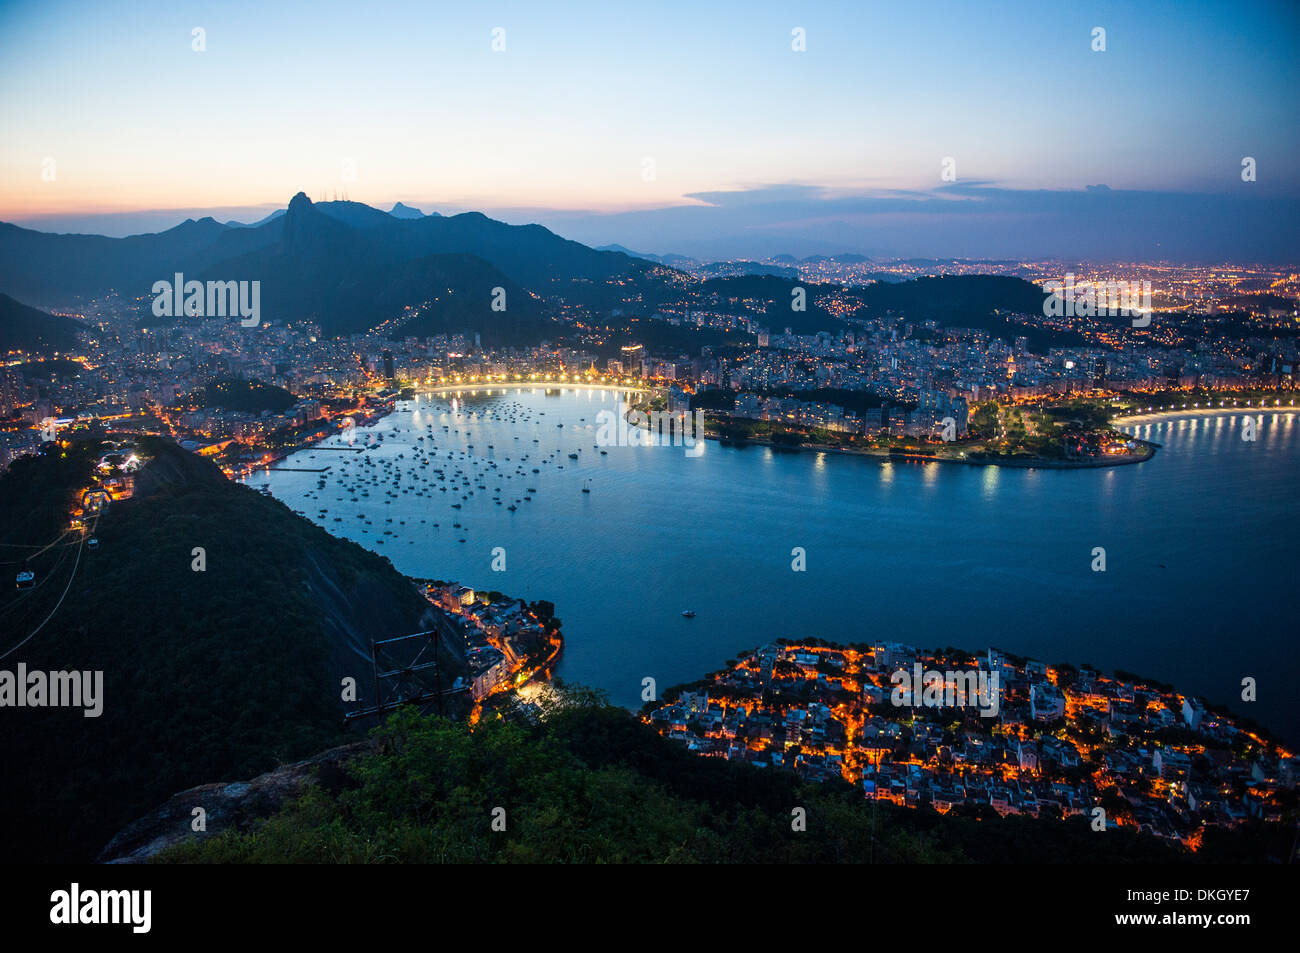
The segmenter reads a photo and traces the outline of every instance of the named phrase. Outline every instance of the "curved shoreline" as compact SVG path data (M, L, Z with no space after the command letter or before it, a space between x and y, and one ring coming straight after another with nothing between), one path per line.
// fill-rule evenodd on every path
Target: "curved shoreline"
M1227 414L1247 414L1251 415L1272 414L1293 414L1300 413L1300 407L1289 405L1269 408L1265 407L1229 407L1185 408L1176 410L1144 412L1112 417L1112 425L1152 422L1181 417L1198 417Z
M509 390L597 390L613 392L638 393L642 392L653 393L664 389L651 386L638 386L617 384L537 381L521 382L516 381L485 384L453 384L419 387L414 389L416 397L425 396L444 396L451 395L478 396L481 390L484 396L494 396L494 392L500 391L502 395Z
M1095 469L1143 463L1152 458L1159 445L1144 440L1134 440L1147 448L1146 453L1079 461L1069 461L1035 457L993 459L963 458L947 456L933 456L905 451L862 449L806 444L785 446L773 444L770 440L747 439L742 442L725 442L709 437L723 446L741 447L746 446L766 447L781 452L799 452L830 453L873 458L885 462L954 464L972 466L993 466L1020 469L1056 469L1060 470Z

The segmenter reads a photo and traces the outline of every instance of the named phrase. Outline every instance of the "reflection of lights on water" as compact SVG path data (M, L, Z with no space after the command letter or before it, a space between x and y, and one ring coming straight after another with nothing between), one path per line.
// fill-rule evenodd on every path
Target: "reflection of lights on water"
M996 491L999 480L1001 467L996 466L985 466L981 482L986 498L990 496Z

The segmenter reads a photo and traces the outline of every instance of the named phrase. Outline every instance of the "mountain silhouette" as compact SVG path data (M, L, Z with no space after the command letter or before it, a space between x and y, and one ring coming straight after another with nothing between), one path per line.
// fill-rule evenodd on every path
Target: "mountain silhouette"
M739 262L717 264L692 278L666 265L638 257L620 246L601 251L563 238L539 225L512 226L476 212L426 216L398 203L399 216L350 200L315 203L300 191L282 212L252 226L230 226L208 218L189 220L165 232L114 239L101 236L48 234L0 222L0 291L35 306L55 307L111 291L138 304L142 318L156 325L151 309L154 283L182 273L186 281L259 281L262 322L314 321L327 337L359 333L382 327L387 334L481 333L486 344L527 345L555 335L562 310L578 305L598 315L616 308L641 317L683 304L737 308L778 333L787 326L799 334L848 327L839 310L826 310L827 295L858 301L870 315L891 312L912 322L934 319L943 325L982 328L1007 339L1024 334L1033 343L1074 343L1075 335L1015 323L1006 315L1041 313L1042 289L1018 278L982 275L940 277L845 288L802 280L795 268ZM806 311L794 311L791 300L799 286L807 291ZM498 288L504 292L505 311L491 309ZM647 321L637 331L644 337L658 324Z
M425 213L418 208L410 207L399 201L393 207L388 214L394 218L407 219L416 219L425 217ZM439 212L428 213L433 216L438 216Z
M0 289L29 301L55 303L111 291L142 301L142 313L149 313L153 283L183 273L186 280L260 281L263 321L316 320L328 335L363 332L435 301L445 310L439 315L425 307L418 325L443 326L454 320L465 331L522 330L533 325L556 302L610 308L639 293L667 290L667 276L659 265L619 253L601 252L560 237L538 225L511 226L475 212L446 216L398 217L358 202L313 202L302 191L293 197L284 213L252 226L226 226L210 218L190 220L164 232L119 239L81 235L52 235L0 222ZM507 311L491 311L494 287L506 289Z

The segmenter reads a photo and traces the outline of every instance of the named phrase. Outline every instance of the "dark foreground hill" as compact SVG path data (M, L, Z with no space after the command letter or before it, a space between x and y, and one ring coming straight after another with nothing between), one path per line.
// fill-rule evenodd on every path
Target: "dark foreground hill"
M75 346L78 323L70 318L49 314L23 304L0 292L0 353L19 350L49 354L57 352L67 352Z
M408 712L391 718L366 744L328 752L315 761L260 778L233 803L216 784L188 793L124 831L104 857L171 862L424 862L999 863L1125 863L1255 859L1259 845L1238 831L1190 856L1129 828L1096 833L1083 818L1055 821L1016 817L958 817L868 803L847 783L801 784L793 774L693 755L590 693L577 691L578 698L535 725L490 720L475 727ZM184 804L207 797L229 825L199 837L184 825ZM803 810L804 830L796 829L796 809ZM169 846L159 853L146 846L156 840Z
M362 703L373 693L369 640L421 631L429 605L388 560L328 534L271 498L225 479L214 465L161 440L136 441L149 463L136 477L136 498L110 505L95 528L97 549L84 548L76 535L59 538L77 495L99 457L99 444L88 442L16 462L0 481L0 559L7 576L0 591L0 652L6 653L35 630L35 637L0 661L0 669L103 671L103 715L86 719L81 709L4 708L0 747L0 860L90 860L122 825L182 788L216 777L247 777L338 742L343 724L342 677L355 676ZM32 549L58 539L55 545L29 562L38 575L36 589L16 591L13 578ZM195 548L203 549L205 571L195 571Z

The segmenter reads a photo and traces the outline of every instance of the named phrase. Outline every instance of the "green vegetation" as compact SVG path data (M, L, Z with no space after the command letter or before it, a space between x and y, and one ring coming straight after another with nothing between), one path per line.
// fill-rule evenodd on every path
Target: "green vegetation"
M294 515L282 503L225 480L213 465L160 440L134 439L150 462L136 476L137 498L109 505L95 530L100 546L79 551L78 537L70 535L36 561L38 588L16 593L11 562L0 606L1 651L9 649L50 617L37 636L0 665L11 670L21 661L31 670L100 670L104 672L103 714L87 719L81 709L26 708L6 711L0 749L5 781L0 790L0 858L51 861L91 860L118 829L177 791L203 782L251 777L285 760L305 757L338 740L342 726L341 676L354 673L364 699L371 666L347 646L417 630L427 603L389 562ZM0 557L11 561L17 545L45 545L64 531L77 491L86 484L99 444L87 442L16 463L0 480ZM195 546L205 550L205 571L193 570ZM53 611L71 577L67 597Z
M1193 859L1129 828L1097 836L1082 816L1058 822L1015 817L961 817L866 802L859 791L841 782L805 785L791 773L695 756L594 693L569 691L535 726L492 720L475 727L403 711L377 730L378 749L349 764L344 782L312 787L277 814L245 832L229 831L173 848L157 858L164 862L675 862L742 863L1164 862ZM792 830L793 808L806 810L807 830ZM493 808L505 808L505 831L492 830Z
M886 403L885 399L873 393L835 388L822 388L798 390L790 388L771 388L745 391L758 397L773 397L809 402L826 403L841 406L850 412L859 414L882 406ZM693 394L691 401L692 410L699 408L730 414L734 408L737 391L723 388L714 388ZM891 406L910 409L915 407L915 401L891 401Z
M989 401L977 404L970 414L968 422L968 431L972 437L985 438L996 436L998 432L999 408L996 401Z
M259 414L263 411L281 413L294 405L298 398L291 393L277 386L265 384L260 381L229 378L212 383L191 398L190 405L197 407L219 407L226 410Z
M994 401L983 402L972 408L969 424L969 440L950 444L949 449L964 449L971 460L990 462L1068 461L1096 457L1111 440L1127 441L1129 437L1112 429L1109 422L1116 408L1108 401L1077 399L1032 407L1027 405L1004 405Z
M1077 399L1054 404L1044 408L1043 413L1054 421L1073 426L1083 430L1092 431L1108 429L1112 417L1118 408L1112 401Z

